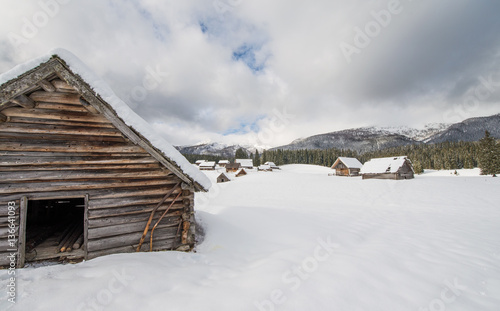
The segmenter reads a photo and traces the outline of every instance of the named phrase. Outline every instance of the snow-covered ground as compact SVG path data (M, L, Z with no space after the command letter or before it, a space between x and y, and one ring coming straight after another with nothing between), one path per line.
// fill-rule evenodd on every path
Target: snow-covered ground
M407 181L373 180L327 176L331 169L315 166L291 165L274 172L251 172L228 183L214 185L209 194L197 194L197 216L205 228L206 237L194 253L165 252L112 255L77 264L17 270L17 302L14 306L7 301L7 272L0 270L0 310L297 310L389 311L422 310L500 310L500 178L480 177L477 172L460 171L458 176L443 172L430 172ZM208 177L214 182L218 172L207 172Z

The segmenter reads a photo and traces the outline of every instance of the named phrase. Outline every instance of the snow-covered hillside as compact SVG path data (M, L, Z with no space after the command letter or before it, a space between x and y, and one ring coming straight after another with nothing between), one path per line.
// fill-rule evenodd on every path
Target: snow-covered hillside
M407 181L373 180L328 176L330 169L316 166L291 165L274 172L251 172L228 183L214 185L209 193L196 195L197 216L205 229L205 238L194 253L163 252L114 255L72 265L22 269L17 271L17 304L7 302L7 271L0 271L0 310L7 310L232 310L270 310L411 311L422 310L497 311L500 304L500 178L479 176L477 171L460 171L458 176L445 172L430 172ZM215 180L218 172L206 172L210 179Z

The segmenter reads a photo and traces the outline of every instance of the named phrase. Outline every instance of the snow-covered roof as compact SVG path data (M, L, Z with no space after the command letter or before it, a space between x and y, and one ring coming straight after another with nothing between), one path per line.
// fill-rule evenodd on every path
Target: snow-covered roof
M218 164L227 164L231 162L228 160L219 160Z
M278 166L273 162L268 162L264 163L264 165L268 165L272 168L277 168Z
M69 51L62 49L55 49L42 56L19 65L0 75L0 86L27 73L29 71L34 70L55 58L59 59L73 74L78 76L84 82L95 92L95 96L100 97L113 111L120 120L127 126L138 134L143 141L151 146L165 158L170 165L182 175L186 176L207 191L211 186L211 182L204 174L190 164L184 156L162 137L144 120L139 116L123 101L119 98L105 82L90 69L77 57Z
M194 163L199 164L200 164L207 161L205 160L198 160Z
M271 166L267 164L263 164L265 165L261 165L257 168L260 170L270 170L271 168Z
M199 167L200 166L201 167L215 167L216 163L213 161L207 161L200 163Z
M407 160L407 156L402 156L398 157L378 158L372 159L365 163L361 169L360 174L373 174L392 173L396 173L404 164Z
M242 167L253 167L253 160L251 159L237 159L236 158L235 163L240 163Z
M338 161L340 161L348 168L361 168L363 165L359 160L355 158L345 157L340 157L339 156ZM336 160L336 162L335 165L337 162Z

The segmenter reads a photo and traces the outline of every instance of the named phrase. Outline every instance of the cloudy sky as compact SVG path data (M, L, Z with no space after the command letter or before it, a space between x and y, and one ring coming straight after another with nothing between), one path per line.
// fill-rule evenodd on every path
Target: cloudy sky
M420 127L428 123L450 123L477 116L491 115L500 112L500 0L443 0L439 1L409 0L314 0L310 1L282 0L81 0L12 1L0 0L0 73L58 46L70 50L105 80L140 115L149 122L173 144L188 145L204 142L238 143L245 145L274 146L288 143L296 138L361 126L407 126Z

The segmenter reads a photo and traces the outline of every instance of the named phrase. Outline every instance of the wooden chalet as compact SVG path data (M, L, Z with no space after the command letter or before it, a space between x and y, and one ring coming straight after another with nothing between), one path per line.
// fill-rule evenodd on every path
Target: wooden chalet
M217 178L217 183L223 183L231 181L231 180L225 173L221 173Z
M218 165L221 167L225 168L227 164L231 163L230 162L229 160L219 160Z
M235 163L240 163L242 168L251 169L253 169L253 160L251 159L237 159L236 158Z
M203 162L199 165L199 169L202 170L215 170L216 164L216 162L212 161L205 161L207 162Z
M246 173L245 169L242 168L238 170L235 175L237 177L239 177L247 175L247 171Z
M272 169L270 165L267 165L266 164L258 166L258 171L261 171L272 172L273 169Z
M17 67L0 76L0 266L9 265L8 255L17 252L17 267L23 267L26 262L51 259L89 259L109 254L141 251L174 250L189 251L195 244L194 191L207 191L210 186L209 180L193 166L174 148L160 137L104 84L73 55L65 50L56 50L47 55ZM14 223L15 233L9 237L8 223Z
M278 166L273 162L265 162L264 165L268 165L272 168L270 169L280 169L279 166Z
M363 165L360 161L355 158L341 157L339 157L332 166L331 168L335 170L337 176L359 176L359 173Z
M236 172L241 168L241 164L239 163L228 163L230 164L226 164L226 171L227 173L232 172Z
M413 179L414 177L414 172L412 164L410 160L405 156L397 157L380 158L372 159L365 163L361 169L360 173L363 179L392 179L396 180Z

